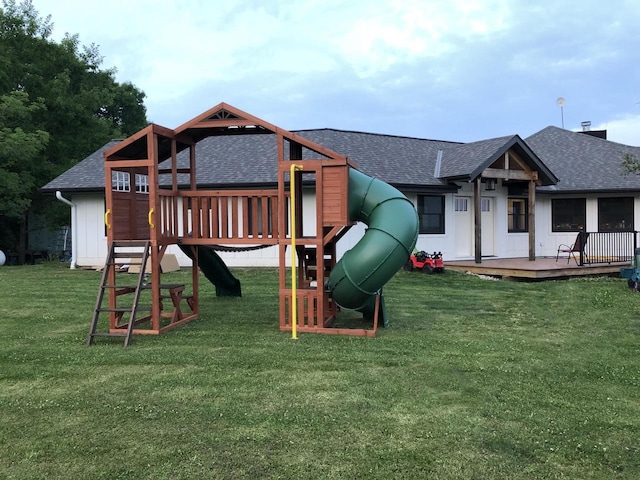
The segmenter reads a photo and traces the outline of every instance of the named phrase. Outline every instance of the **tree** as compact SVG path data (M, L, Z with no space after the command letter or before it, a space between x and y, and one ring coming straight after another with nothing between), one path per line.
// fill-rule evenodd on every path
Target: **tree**
M30 102L27 92L14 92L0 97L0 122L3 126L0 130L0 216L4 216L19 219L24 211L30 206L30 190L36 187L35 182L37 166L35 162L47 146L49 139L49 134L32 126L32 117L34 113L45 108L41 101Z
M25 214L31 206L32 193L38 188L37 182L38 161L50 138L48 133L35 127L33 121L33 116L46 107L41 101L31 102L26 92L14 91L7 95L0 96L0 160L0 220L4 220L4 224L15 222L20 224ZM4 236L12 235L10 230L5 230ZM13 231L13 241L20 241Z
M59 43L51 40L52 26L51 16L42 19L29 0L18 3L14 0L4 0L0 12L0 127L0 223L0 249L16 249L23 261L26 248L27 221L29 212L58 207L57 202L44 201L37 189L113 138L129 136L148 124L144 102L145 94L131 83L118 83L115 79L116 69L101 69L103 59L96 45L82 46L77 35L66 35ZM63 214L68 216L68 209L62 209Z

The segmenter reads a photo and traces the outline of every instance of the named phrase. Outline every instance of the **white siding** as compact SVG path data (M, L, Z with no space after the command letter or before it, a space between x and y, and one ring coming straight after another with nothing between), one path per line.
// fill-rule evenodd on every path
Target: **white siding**
M103 265L106 257L107 249L107 245L104 222L105 206L104 195L100 194L79 194L71 197L71 201L76 205L77 213L77 225L71 228L76 228L77 250L77 257L76 264L79 266L99 266Z
M105 204L103 195L93 194L79 194L72 197L77 209L78 266L96 266L103 265L107 250L104 223ZM495 225L494 236L496 257L505 258L528 257L528 233L508 233L507 212L507 189L498 184L495 191L482 192L482 196L490 196L494 198L495 212ZM456 227L453 219L454 207L454 196L459 195L473 196L473 184L463 184L457 194L449 193L445 194L445 233L437 235L419 235L416 248L430 252L441 251L445 260L466 259L473 257L457 257L455 249ZM551 195L536 195L536 257L555 257L558 244L573 244L577 235L573 232L551 232ZM278 266L278 250L277 245L262 249L246 252L220 252L220 255L228 266ZM315 235L316 229L315 206L315 197L312 191L305 191L303 200L304 234L310 236ZM598 231L597 195L555 195L554 198L586 198L587 231ZM357 243L364 234L366 226L360 223L353 227L337 244L337 252L339 258ZM170 246L168 252L176 255L181 266L191 266L190 259L176 246ZM640 193L635 198L635 229L640 230ZM417 201L417 194L408 192L407 196L415 205ZM469 208L473 209L472 202Z
M445 194L445 234L420 234L415 248L429 252L442 252L444 260L459 260L473 258L474 246L474 231L460 233L466 235L472 235L470 255L461 257L456 251L456 223L454 219L454 203L456 195L469 197L469 207L471 216L473 217L473 195L474 187L472 183L462 183L458 192ZM494 212L494 250L495 256L510 257L524 256L528 255L528 241L525 234L524 246L522 243L522 234L507 234L507 190L498 183L495 190L489 191L482 190L482 197L488 197L493 198ZM417 194L407 194L408 198L416 205L417 201Z

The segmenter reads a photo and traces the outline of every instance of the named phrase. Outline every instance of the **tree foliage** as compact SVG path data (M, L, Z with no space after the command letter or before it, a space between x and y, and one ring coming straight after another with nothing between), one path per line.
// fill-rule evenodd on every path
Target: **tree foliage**
M29 0L18 3L14 0L4 0L0 12L0 159L0 248L17 248L11 244L19 225L24 229L28 211L50 202L42 202L37 189L112 139L131 135L147 124L144 93L131 83L120 83L115 80L116 69L102 69L103 58L96 45L83 46L77 35L66 35L59 43L51 39L53 24L50 15L43 19Z
M33 127L33 116L45 108L41 100L34 102L30 102L27 92L14 91L9 94L0 97L0 164L0 216L15 220L20 220L23 214L31 205L31 194L37 186L39 165L37 161L49 142L49 135L46 131Z
M621 166L623 170L623 175L629 175L631 174L640 175L640 159L636 155L629 153L624 153L622 163L621 161Z

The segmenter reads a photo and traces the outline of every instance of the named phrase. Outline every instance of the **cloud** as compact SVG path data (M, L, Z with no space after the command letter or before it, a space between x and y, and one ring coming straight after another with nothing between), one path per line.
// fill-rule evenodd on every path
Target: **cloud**
M393 67L399 67L430 59L452 57L464 44L483 39L489 35L504 29L504 18L508 11L503 2L484 2L481 8L479 2L422 1L410 0L399 1L395 0L387 3L369 2L378 6L362 12L354 7L354 21L342 25L341 29L335 33L332 43L335 53L355 69L360 77L366 78L387 71Z
M146 103L150 120L173 128L222 100L288 129L328 127L466 141L517 133L525 137L551 124L560 126L560 112L554 100L562 95L568 100L563 114L567 128L579 128L580 120L608 120L610 136L626 127L632 136L637 102L640 98L640 67L637 60L640 38L634 30L640 21L640 10L633 1L612 5L594 0L584 0L578 5L565 2L530 2L507 0L311 0L238 0L230 1L186 0L179 2L171 0L32 0L42 15L52 14L57 39L66 31L79 34L82 43L97 43L105 58L104 67L117 67L117 80L132 82L147 94Z
M597 124L596 127L592 126L592 129L597 130L607 130L607 139L616 142L632 146L640 146L640 113L620 116L609 121Z
M338 71L346 67L360 78L371 78L382 72L424 60L452 56L463 42L476 41L504 28L507 9L505 2L394 0L375 2L360 0L345 2L336 0L293 2L283 0L266 2L220 2L151 0L96 2L89 9L86 2L72 1L51 3L46 0L36 0L44 14L53 13L57 33L62 30L80 33L82 41L99 43L110 67L114 63L121 76L144 88L149 98L173 96L181 86L275 72L288 74Z

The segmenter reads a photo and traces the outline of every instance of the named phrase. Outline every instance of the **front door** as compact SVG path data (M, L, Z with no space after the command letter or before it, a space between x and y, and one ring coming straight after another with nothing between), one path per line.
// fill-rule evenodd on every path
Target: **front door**
M473 228L472 201L471 197L463 196L454 196L455 239L455 256L459 258L469 257L473 255Z
M481 197L481 252L483 257L495 255L495 224L494 220L495 200L493 197Z

